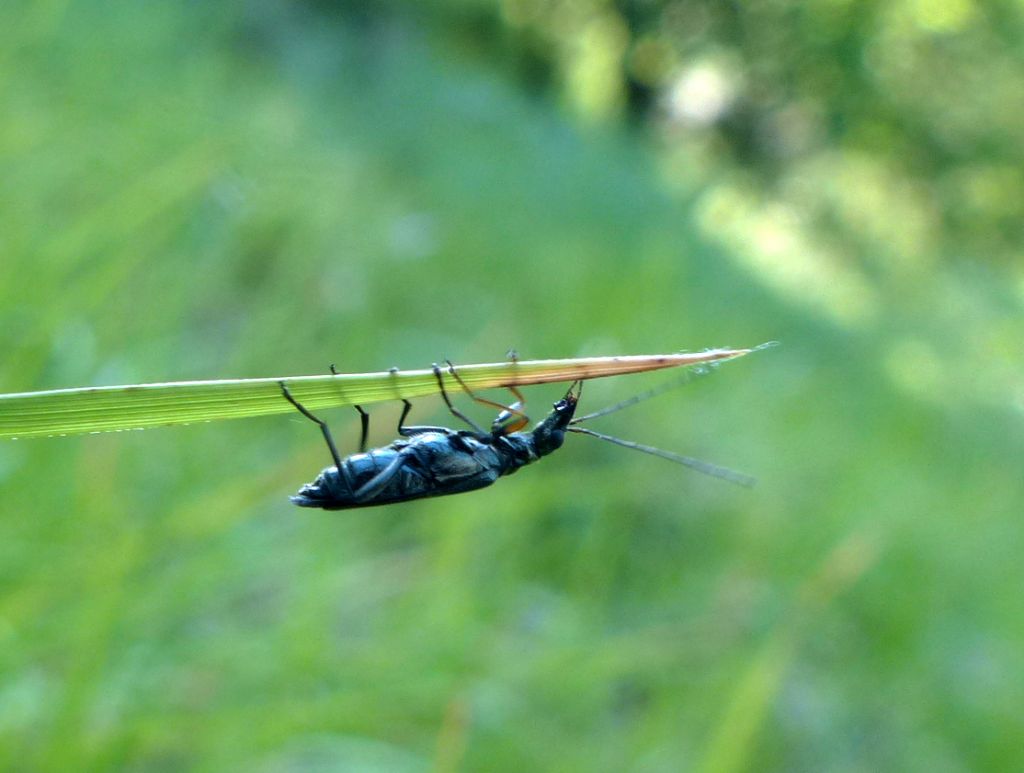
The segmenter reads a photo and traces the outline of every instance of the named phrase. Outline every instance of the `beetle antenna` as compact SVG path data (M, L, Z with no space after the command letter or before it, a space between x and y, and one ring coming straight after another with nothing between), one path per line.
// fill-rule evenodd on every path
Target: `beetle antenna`
M750 476L731 469L690 457L679 455L668 451L607 435L583 427L568 427L567 431L588 435L621 446L660 457L695 470L704 474L731 482L746 487L751 487L756 483L756 479Z
M617 403L573 419L570 424L574 425L613 413L673 390L686 384L699 377L709 374L711 370L706 366L696 366L686 372L684 376L628 398Z

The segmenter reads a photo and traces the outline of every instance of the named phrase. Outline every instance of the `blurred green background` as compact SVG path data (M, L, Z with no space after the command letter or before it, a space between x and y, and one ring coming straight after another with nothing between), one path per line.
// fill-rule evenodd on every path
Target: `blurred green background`
M297 510L285 498L329 461L317 431L297 416L0 445L0 767L7 770L505 771L1004 770L1024 768L1024 551L1022 450L1024 303L1024 11L1018 3L935 0L721 3L681 0L435 0L431 2L78 3L57 0L0 6L0 392L196 378L247 377L424 367L433 361L495 362L512 346L529 359L783 343L593 427L735 467L760 478L750 491L580 436L545 462L482 492L348 514ZM591 382L584 407L594 408L667 380L656 374ZM390 441L399 405L374 406L372 441ZM342 447L356 445L354 411L327 412ZM536 386L527 391L536 417L561 390ZM448 420L436 400L422 400L413 419Z

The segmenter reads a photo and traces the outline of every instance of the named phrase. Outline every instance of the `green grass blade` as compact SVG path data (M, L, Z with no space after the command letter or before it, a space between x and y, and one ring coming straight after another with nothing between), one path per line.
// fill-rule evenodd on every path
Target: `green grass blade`
M0 395L0 438L22 438L116 431L265 415L295 411L282 397L279 383L285 381L293 395L311 409L412 398L438 393L438 385L432 369L271 378L178 382L67 389ZM696 353L503 362L458 366L458 373L470 388L477 389L570 381L674 367L704 365L739 357L754 350L717 349ZM453 378L447 377L444 384L452 392L461 390Z

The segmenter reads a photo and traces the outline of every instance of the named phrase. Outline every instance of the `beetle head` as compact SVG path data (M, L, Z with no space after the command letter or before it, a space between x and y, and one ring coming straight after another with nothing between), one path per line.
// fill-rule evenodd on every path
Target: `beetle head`
M551 413L536 425L532 431L536 453L541 457L561 447L564 440L564 434L575 413L581 390L581 382L577 381L570 388L564 397L554 404Z

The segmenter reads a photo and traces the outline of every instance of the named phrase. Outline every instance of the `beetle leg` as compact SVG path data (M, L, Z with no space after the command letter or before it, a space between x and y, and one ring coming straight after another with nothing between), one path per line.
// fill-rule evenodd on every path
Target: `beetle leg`
M355 404L354 407L360 415L361 429L359 448L360 453L365 452L366 448L368 435L369 417L361 405ZM334 363L330 363L329 368L332 375L339 375L337 371Z
M342 466L341 459L335 445L328 425L309 411L292 396L285 383L283 381L279 382L284 397L307 418L315 423L319 426L330 451L333 460L337 469L341 472Z
M366 411L359 405L354 405L354 408L360 413L361 429L359 448L360 453L365 452L367 444L369 421L369 417Z
M526 401L515 386L507 387L517 399L517 403L509 406L478 396L465 383L456 371L452 362L446 360L450 373L470 398L481 404L500 409L501 412L492 424L492 434L497 433L502 435L517 431L529 423L529 417L521 410ZM513 415L517 417L514 421L509 421Z
M412 405L409 400L402 398L403 408L400 418L399 418L397 430L399 435L404 435L404 429L405 421L412 408Z
M452 414L472 427L478 433L482 435L488 434L473 421L454 407L448 395L443 382L443 378L441 369L435 362L433 365L433 371L438 382L441 394L444 401ZM450 372L455 375L457 380L461 383L461 379L451 370Z
M400 453L382 470L358 489L354 491L352 495L355 502L362 504L372 500L376 497L397 473L401 466L405 464L406 458Z
M528 416L524 413L525 399L515 386L507 386L517 400L502 410L492 423L492 433L505 435L523 429L529 422Z
M403 437L409 437L430 432L442 433L443 434L451 432L448 428L439 426L417 425L409 426L405 424L405 420L412 407L408 400L403 399L404 407L399 421L397 430L399 435Z

